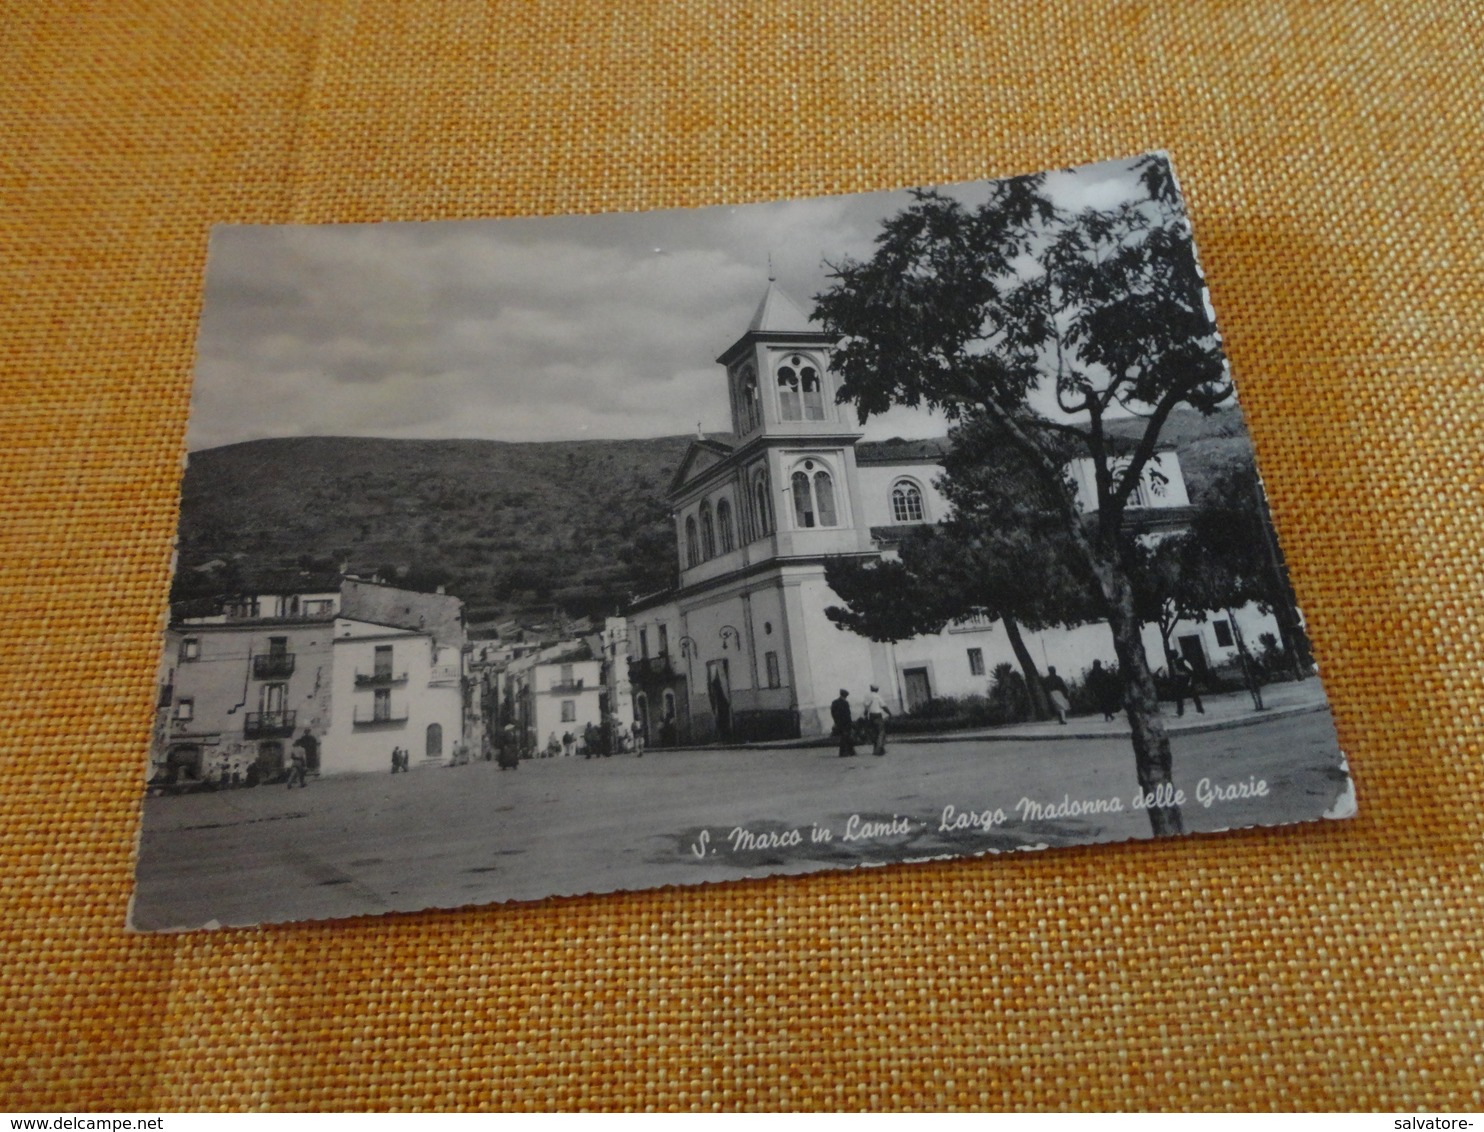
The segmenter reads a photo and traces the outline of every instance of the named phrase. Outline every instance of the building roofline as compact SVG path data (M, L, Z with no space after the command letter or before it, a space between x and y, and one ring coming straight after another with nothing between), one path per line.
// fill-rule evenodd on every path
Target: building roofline
M256 629L276 627L281 628L327 626L332 625L339 615L334 613L309 616L302 615L271 618L236 618L228 620L199 621L189 618L182 619L172 618L167 627L172 631ZM214 614L202 616L219 617L223 615Z
M833 345L839 340L838 336L821 331L801 329L793 331L747 331L714 360L719 364L726 366L741 353L746 346L754 344L780 344L797 343L804 347Z

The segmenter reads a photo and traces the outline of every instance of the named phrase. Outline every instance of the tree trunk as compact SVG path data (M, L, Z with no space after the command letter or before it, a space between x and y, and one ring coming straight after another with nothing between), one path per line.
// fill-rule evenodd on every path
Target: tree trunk
M1126 575L1122 571L1106 569L1099 571L1099 579L1108 602L1108 617L1124 689L1124 699L1131 727L1137 777L1153 832L1158 837L1183 834L1184 829L1172 779L1172 757L1167 733L1158 709L1158 697L1141 638L1141 624L1135 613L1132 591Z
M1238 649L1239 659L1247 689L1254 703L1254 709L1258 711L1265 710L1261 689L1254 661L1249 652L1242 632L1232 609L1228 607L1225 611Z
M1045 689L1033 658L1026 645L1017 622L1011 617L1002 615L1002 621L1009 641L1019 663L1026 682L1033 715L1039 721L1050 719L1050 710Z

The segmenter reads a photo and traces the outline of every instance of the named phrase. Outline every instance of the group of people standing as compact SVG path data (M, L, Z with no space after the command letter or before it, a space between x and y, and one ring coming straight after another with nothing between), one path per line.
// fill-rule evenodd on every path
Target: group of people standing
M609 718L602 726L589 722L580 736L568 730L559 737L554 731L550 733L546 745L536 752L537 757L569 757L575 754L581 754L588 759L632 752L642 758L646 745L644 730L637 720L626 729L618 720Z
M1101 712L1105 722L1112 722L1123 709L1123 686L1116 673L1104 667L1102 661L1094 659L1086 678L1086 688L1097 710ZM1177 653L1167 656L1166 686L1170 697L1175 700L1177 716L1183 716L1185 702L1188 698L1198 713L1204 714L1204 706L1196 687L1195 673L1188 661ZM839 758L855 757L855 722L847 689L842 689L831 705L833 735L839 739ZM861 713L873 742L873 755L884 756L886 720L891 714L876 685L872 685ZM1041 683L1049 706L1059 724L1066 725L1071 711L1070 693L1067 685L1054 666L1048 666Z
M1189 661L1174 652L1168 654L1163 682L1168 696L1175 701L1177 717L1183 717L1186 699L1190 700L1197 712L1204 715L1204 706L1196 686L1196 675ZM1105 722L1112 722L1123 709L1123 690L1121 682L1115 673L1103 667L1101 660L1094 660L1086 678L1086 687L1095 706L1102 714ZM1053 666L1049 666L1042 682L1051 709L1061 724L1066 724L1071 707L1067 686Z
M841 688L839 697L831 703L831 714L834 731L839 740L839 758L854 757L857 753L855 746L855 722L849 700L849 691ZM886 719L892 714L880 694L879 686L872 684L861 713L868 726L873 743L873 755L883 757L886 753L885 739Z

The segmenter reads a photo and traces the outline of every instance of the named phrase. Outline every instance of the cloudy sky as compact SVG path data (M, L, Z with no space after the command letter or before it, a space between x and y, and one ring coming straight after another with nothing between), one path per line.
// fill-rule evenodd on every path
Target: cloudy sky
M730 429L724 375L713 359L742 334L767 286L770 257L779 284L807 313L828 282L826 261L868 257L881 221L909 202L906 193L880 193L732 207L591 216L402 224L220 227L212 234L188 443L192 450L269 437L321 435L518 440L636 438ZM1113 162L1055 176L1049 187L1066 204L1110 205L1130 191L1128 163ZM939 421L897 410L867 423L868 437L937 435L946 427ZM983 198L982 183L947 190L971 204Z

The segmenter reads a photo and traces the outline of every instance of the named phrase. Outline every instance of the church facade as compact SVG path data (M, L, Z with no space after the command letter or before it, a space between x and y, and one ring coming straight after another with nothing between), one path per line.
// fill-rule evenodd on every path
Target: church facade
M870 686L876 685L896 713L909 711L935 697L985 694L995 665L1016 662L1002 627L975 621L895 644L878 643L836 627L824 612L841 601L825 581L825 561L834 556L873 558L889 555L903 528L945 519L949 506L935 486L946 440L865 442L849 406L837 405L829 364L833 342L772 282L744 334L716 359L724 367L733 428L728 439L696 438L669 486L680 566L677 588L637 600L628 611L634 715L653 743L745 741L825 734L831 729L829 704L845 688L857 715ZM1105 624L1025 635L1037 663L1075 680L1094 659L1113 660L1112 640ZM1175 523L1190 511L1177 451L1165 450L1152 462L1148 486L1134 501ZM1230 637L1212 622L1179 629L1180 648L1202 668L1236 653ZM1277 627L1254 609L1238 613L1249 639ZM1084 496L1091 498L1090 468L1069 469ZM1145 647L1151 658L1163 657L1158 629L1149 628Z

